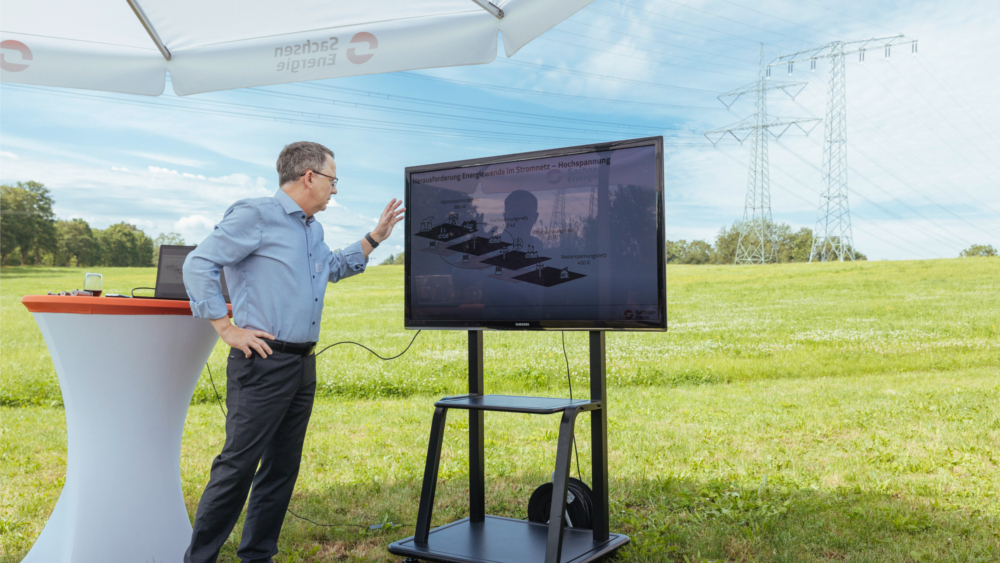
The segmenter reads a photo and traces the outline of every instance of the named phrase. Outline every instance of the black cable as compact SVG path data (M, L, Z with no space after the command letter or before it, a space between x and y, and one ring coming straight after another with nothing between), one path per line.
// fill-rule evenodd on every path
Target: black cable
M224 407L222 403L221 398L214 383L214 379L211 372L210 366L206 361L206 367L208 370L211 384L221 410L225 418L227 418L228 414Z
M151 290L155 291L155 288L149 287L137 287L132 289L130 293L132 298L136 297L134 295L134 291L139 290Z
M390 522L382 524L367 525L354 523L345 523L323 524L297 514L290 509L286 508L287 512L295 517L321 527L337 527L365 529L372 531L382 529L386 527L392 528L409 526L405 524ZM332 347L342 344L353 344L365 349L377 357L386 361L398 358L404 354L409 350L416 338L423 330L418 330L409 344L404 350L395 356L387 358L380 355L366 346L355 342L345 341L332 344L315 353L315 357ZM216 388L210 367L206 362L211 384L224 418L228 416L227 412L222 405L221 397ZM149 288L135 288L138 289L151 289Z
M570 400L573 400L572 384L569 364L565 341L565 331L561 331L562 345L566 366L567 378L569 386L569 390ZM575 439L575 433L574 431L573 440L573 445L576 456L576 463L578 471L578 478L581 482L583 481L579 461L579 456Z
M372 525L353 523L333 524L326 524L320 523L305 517L301 516L286 508L286 511L295 517L321 527L339 527L365 529L372 531L387 528L406 527L410 525L400 523L390 522L382 524L372 524Z
M409 344L404 350L395 356L389 357L383 357L371 349L357 342L347 341L338 342L327 346L314 354L317 356L321 354L332 347L343 344L352 344L360 347L368 351L380 359L386 361L392 360L398 358L407 352L417 337L423 330L418 330Z

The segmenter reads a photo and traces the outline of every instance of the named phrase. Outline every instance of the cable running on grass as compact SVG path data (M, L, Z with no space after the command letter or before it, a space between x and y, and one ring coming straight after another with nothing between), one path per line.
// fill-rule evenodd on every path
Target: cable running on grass
M372 531L382 529L385 527L395 528L408 526L405 524L390 522L382 524L375 524L369 525L354 523L341 523L323 524L297 514L286 507L286 511L293 516L318 526L327 527L337 527L367 529ZM383 357L371 349L359 343L348 341L338 342L327 346L313 355L317 356L334 346L345 344L352 344L363 348L383 361L389 361L400 357L408 351L422 331L418 330L411 341L405 349L397 355L389 357ZM227 412L223 406L220 395L214 383L214 378L209 364L206 363L212 387L224 418L228 416Z

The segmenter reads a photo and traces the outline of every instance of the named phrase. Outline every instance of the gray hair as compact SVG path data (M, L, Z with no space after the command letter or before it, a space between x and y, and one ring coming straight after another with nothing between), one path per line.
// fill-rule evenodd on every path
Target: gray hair
M282 150L277 161L277 169L279 176L279 186L296 180L308 170L319 171L325 166L326 155L333 159L335 154L326 147L318 143L303 141L286 145Z

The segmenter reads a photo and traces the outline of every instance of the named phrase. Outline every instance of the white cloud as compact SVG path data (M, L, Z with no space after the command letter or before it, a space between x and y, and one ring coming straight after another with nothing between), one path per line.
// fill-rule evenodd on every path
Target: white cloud
M162 168L154 166L148 166L148 169L150 172L162 174L170 174L177 175L179 171L175 170L171 170L166 168Z
M0 157L15 160L19 160L19 157L14 153L7 151L0 151Z
M196 159L188 158L181 156L163 154L137 151L128 151L127 154L145 159L158 161L193 168L201 168L207 165L205 161Z
M195 244L199 243L207 237L212 231L216 223L212 220L202 215L192 215L183 217L174 223L173 232L180 233L187 244Z

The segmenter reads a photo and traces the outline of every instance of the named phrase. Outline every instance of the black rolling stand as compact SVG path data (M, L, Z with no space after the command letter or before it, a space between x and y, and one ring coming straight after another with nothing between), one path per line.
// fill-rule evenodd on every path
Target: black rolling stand
M581 563L597 560L630 542L628 536L609 533L608 475L607 469L606 372L605 336L603 332L590 332L590 400L492 395L484 395L483 360L483 332L469 331L469 395L441 399L435 405L425 471L414 536L389 545L390 553L419 560L453 563ZM549 523L545 524L494 516L485 515L485 489L483 412L487 410L535 414L562 413L553 480L552 506ZM470 497L470 516L431 530L432 515L447 409L469 410ZM563 528L575 419L582 411L590 411L592 428L593 530Z

